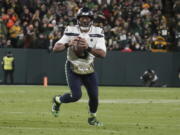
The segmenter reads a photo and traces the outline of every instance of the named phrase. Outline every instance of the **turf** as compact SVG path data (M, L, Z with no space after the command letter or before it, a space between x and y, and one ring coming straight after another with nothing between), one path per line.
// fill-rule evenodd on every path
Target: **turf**
M88 100L85 89L83 87L83 95L82 100L76 103L68 104L62 104L61 113L58 118L54 118L51 114L51 103L53 95L61 94L68 91L67 86L48 86L46 89L42 86L10 86L0 85L0 135L180 135L180 88L157 88L135 87L100 87L100 101L99 110L97 114L99 120L103 121L104 125L103 127L99 127L89 126L87 123L88 111L87 100Z

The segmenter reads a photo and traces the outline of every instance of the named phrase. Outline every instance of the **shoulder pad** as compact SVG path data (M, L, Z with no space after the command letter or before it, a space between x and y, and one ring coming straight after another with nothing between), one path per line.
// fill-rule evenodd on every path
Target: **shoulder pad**
M74 26L67 26L65 29L64 33L68 33L74 31Z
M104 34L104 30L102 28L94 26L94 29L97 34Z
M91 37L96 37L100 38L104 37L104 30L102 28L93 26L92 31L89 35Z
M79 35L79 31L78 33L77 27L73 26L67 26L64 32L65 35L70 36L78 36Z

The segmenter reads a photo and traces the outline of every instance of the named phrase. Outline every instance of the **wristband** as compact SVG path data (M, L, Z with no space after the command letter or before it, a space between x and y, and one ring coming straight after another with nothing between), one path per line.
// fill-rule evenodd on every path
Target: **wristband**
M66 43L64 45L66 49L70 46L68 45L70 44Z
M88 51L86 52L91 52L92 50L91 46L90 48L89 46L86 50Z

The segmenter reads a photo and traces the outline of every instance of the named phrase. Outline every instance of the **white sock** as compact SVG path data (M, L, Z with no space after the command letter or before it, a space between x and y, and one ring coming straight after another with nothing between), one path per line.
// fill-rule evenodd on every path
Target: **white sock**
M58 96L56 96L55 99L57 103L61 104L60 97Z
M90 117L96 117L96 113L90 113Z

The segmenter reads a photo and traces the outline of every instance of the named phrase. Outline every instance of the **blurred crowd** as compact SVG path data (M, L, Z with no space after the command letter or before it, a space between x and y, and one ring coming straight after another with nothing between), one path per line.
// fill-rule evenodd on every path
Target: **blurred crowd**
M76 13L78 9L85 6L88 7L94 11L94 25L101 27L104 29L108 50L116 50L124 52L141 51L161 52L174 51L180 51L180 1L176 0L172 0L173 4L172 12L173 16L163 13L163 3L159 0L90 0L0 0L0 48L32 48L51 49L54 43L62 36L64 29L68 25L72 25L76 24Z

